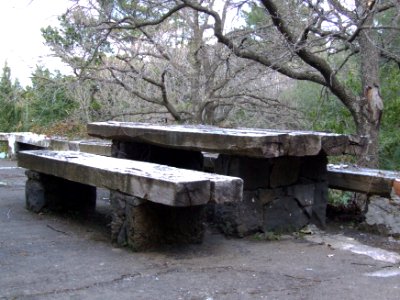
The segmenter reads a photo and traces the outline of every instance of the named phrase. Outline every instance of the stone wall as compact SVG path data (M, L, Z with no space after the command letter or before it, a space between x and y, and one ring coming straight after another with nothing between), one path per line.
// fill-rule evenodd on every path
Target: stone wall
M323 153L316 156L300 157L283 157L267 159L260 159L220 155L215 163L215 172L221 174L241 177L244 181L244 197L242 202L214 206L214 221L219 228L228 235L243 236L259 231L266 232L270 231L281 232L297 230L311 222L320 226L325 226L325 217L327 202L326 157Z

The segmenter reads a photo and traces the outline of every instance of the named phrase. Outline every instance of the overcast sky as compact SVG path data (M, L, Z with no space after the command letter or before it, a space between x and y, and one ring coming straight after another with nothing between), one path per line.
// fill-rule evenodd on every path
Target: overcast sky
M0 70L2 70L5 61L7 61L12 73L13 79L18 78L23 87L30 84L30 75L35 69L37 65L43 65L52 70L64 68L59 60L50 57L51 52L44 44L40 29L49 25L53 25L57 24L57 16L63 13L70 4L68 0L0 0L0 35L1 39L0 50Z

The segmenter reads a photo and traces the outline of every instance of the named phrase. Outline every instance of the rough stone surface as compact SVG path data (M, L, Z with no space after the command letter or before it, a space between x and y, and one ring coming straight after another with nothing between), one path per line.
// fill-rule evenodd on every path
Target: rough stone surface
M268 232L268 231L279 232L288 232L295 231L303 227L308 224L311 217L309 209L306 207L302 207L295 197L286 196L284 197L276 198L275 200L268 204L264 206L264 218L263 231Z
M78 211L84 213L89 213L95 209L96 201L96 188L94 187L52 176L32 171L27 171L26 174L28 178L26 185L26 208L35 212L39 212L44 209L48 209L58 211Z
M294 157L285 157L283 158L271 159L271 162L270 185L273 188L290 185L298 182L301 163L301 159Z
M269 176L270 164L269 160L263 159L254 158L246 157L241 157L225 155L219 155L215 162L215 172L219 174L230 174L230 176L241 177L244 181L244 190L254 190L260 188L267 188L269 185Z
M311 228L314 234L302 236L281 235L279 240L262 239L255 236L241 239L226 238L212 230L207 230L202 244L182 246L169 246L152 252L134 252L111 245L108 224L110 209L108 199L99 198L96 213L88 218L67 218L53 214L44 213L39 216L24 209L24 193L25 179L24 170L17 168L14 161L0 160L0 299L35 299L45 300L54 299L115 299L122 300L141 299L184 300L195 299L283 299L287 300L310 299L331 299L398 300L400 288L400 242L397 238L384 237L359 231L340 223L330 223L327 232L320 232Z
M306 156L301 159L300 179L311 180L317 182L321 182L326 181L328 177L327 174L327 166L328 160L326 154L321 151L318 155L314 156Z
M311 183L312 184L299 184L287 187L286 189L287 191L287 195L295 197L301 207L312 207L314 203L315 195L315 184Z
M328 184L325 180L320 182L315 183L314 196L314 202L312 206L312 216L310 222L320 227L324 228L326 224L326 212L328 200Z
M38 213L43 210L46 206L47 205L44 188L41 182L33 179L28 179L26 182L25 192L26 208L31 211Z
M215 205L214 210L215 221L225 234L229 235L244 236L259 231L277 231L281 232L297 230L311 223L324 227L327 203L326 158L322 153L312 157L281 157L262 160L237 157L230 157L226 155L220 155L215 164L215 172L227 175L233 173L244 180L244 200L239 203L232 203L225 205Z
M199 206L183 208L176 208L154 203L113 191L110 196L112 211L112 218L111 229L112 241L121 246L127 246L137 251L147 250L167 244L186 244L201 243L204 234L205 210L205 206Z
M243 202L234 203L218 204L213 207L214 211L214 216L213 221L224 234L231 236L237 236L242 237L262 230L263 223L263 206L258 199L258 193L256 192L246 191L243 195Z
M387 198L377 197L379 196L374 196L369 198L368 210L365 216L365 223L369 226L381 233L395 236L400 237L400 197Z

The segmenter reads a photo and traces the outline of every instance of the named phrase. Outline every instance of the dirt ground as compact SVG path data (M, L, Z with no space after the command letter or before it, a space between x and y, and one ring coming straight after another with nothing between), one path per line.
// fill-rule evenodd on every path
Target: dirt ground
M243 239L228 239L209 227L203 244L177 247L168 247L150 252L134 253L126 249L113 246L109 239L108 192L101 190L98 197L98 212L86 220L73 215L33 214L24 208L24 170L17 168L15 162L0 159L0 299L207 299L400 299L400 241L359 231L348 224L330 223L325 232L312 227L308 231L280 237L259 235Z

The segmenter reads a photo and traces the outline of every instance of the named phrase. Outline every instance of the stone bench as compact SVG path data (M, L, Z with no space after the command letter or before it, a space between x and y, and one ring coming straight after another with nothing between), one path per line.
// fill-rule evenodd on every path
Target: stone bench
M328 170L328 179L329 187L331 188L363 193L370 195L377 195L389 198L393 190L400 197L400 172L381 170L345 165L337 165L329 164L327 168Z
M37 213L45 208L52 209L70 209L88 212L95 209L96 193L96 187L109 188L112 213L112 240L120 245L127 245L136 250L146 249L165 243L197 243L201 242L204 230L203 220L205 207L208 202L220 203L242 201L243 180L239 178L177 168L151 163L102 156L80 152L68 151L33 150L35 151L23 151L18 154L18 165L27 169L26 198L27 208Z

